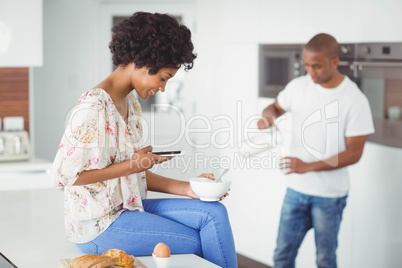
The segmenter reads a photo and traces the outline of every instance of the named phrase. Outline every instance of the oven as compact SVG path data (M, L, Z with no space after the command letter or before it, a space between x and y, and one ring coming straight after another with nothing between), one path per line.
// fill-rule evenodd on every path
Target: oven
M369 141L389 146L402 148L402 43L358 43L354 45L348 44L340 44L340 64L339 68L340 72L349 76L359 87L368 99L371 107L376 132L368 137ZM353 60L348 56L345 57L344 53L349 49L355 55Z

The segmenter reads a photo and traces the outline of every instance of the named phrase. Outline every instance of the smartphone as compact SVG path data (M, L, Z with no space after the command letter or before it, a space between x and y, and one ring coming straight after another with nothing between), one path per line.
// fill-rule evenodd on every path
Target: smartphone
M149 152L152 154L163 156L180 156L184 155L184 151L160 151L158 152Z
M6 257L0 252L0 267L3 268L19 268L14 264Z

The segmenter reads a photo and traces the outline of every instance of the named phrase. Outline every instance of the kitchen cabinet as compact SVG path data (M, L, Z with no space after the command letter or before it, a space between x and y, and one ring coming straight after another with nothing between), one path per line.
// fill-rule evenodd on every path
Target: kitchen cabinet
M3 121L5 117L20 116L24 118L24 129L29 132L30 118L29 85L29 68L0 68L0 117ZM3 130L3 125L1 125L0 130Z
M42 0L22 0L4 1L0 1L0 67L19 67L42 66L43 62L42 13Z

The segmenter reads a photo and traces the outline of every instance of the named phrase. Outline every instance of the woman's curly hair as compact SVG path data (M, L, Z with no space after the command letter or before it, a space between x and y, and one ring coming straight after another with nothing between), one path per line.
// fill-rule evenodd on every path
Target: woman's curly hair
M125 66L133 62L137 68L141 68L145 66L149 68L149 74L155 74L162 68L170 67L179 68L183 63L185 66L185 71L190 70L193 66L193 62L197 55L193 53L194 47L191 40L191 32L186 26L180 25L175 18L167 14L141 12L137 12L127 19L118 24L112 28L113 35L109 47L113 55L113 63L117 66L121 65Z

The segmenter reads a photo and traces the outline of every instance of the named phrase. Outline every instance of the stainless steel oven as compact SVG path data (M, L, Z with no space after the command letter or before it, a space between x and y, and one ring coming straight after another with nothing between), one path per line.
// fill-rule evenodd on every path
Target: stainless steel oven
M368 140L385 145L402 148L402 43L358 43L350 47L355 55L353 62L348 55L347 57L342 53L349 49L343 43L340 47L340 55L341 63L339 68L340 72L346 74L356 82L359 87L369 100L375 125L376 133L369 136Z
M292 79L305 73L302 62L302 52L303 46L300 44L290 44L286 45L260 45L259 78L259 97L275 98L278 94L286 85Z

